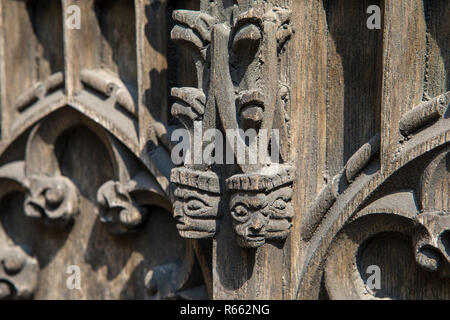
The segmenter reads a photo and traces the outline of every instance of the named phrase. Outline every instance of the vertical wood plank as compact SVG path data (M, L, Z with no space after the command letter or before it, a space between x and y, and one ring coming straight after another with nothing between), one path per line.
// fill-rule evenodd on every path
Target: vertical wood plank
M3 11L3 22L8 31L3 34L5 46L4 50L5 76L5 90L4 111L7 115L8 121L4 124L3 129L7 131L11 123L18 114L14 109L14 104L17 97L25 90L31 87L38 79L38 69L36 65L36 55L37 41L34 35L32 22L28 11L26 2L6 1L2 1Z
M425 57L426 49L426 29L423 0L385 0L384 26L383 79L383 86L381 98L382 109L381 132L381 162L384 169L388 168L399 140L399 120L403 114L421 102L424 94Z
M7 136L11 125L20 114L35 98L33 91L40 81L44 81L51 75L63 71L63 47L61 19L61 7L59 1L46 1L39 0L31 2L17 1L1 1L2 24L4 28L1 35L3 44L1 56L2 60L2 110L3 114L2 127L3 135Z
M426 98L433 98L445 92L450 90L450 24L448 20L450 16L450 2L445 0L425 0L425 13L427 29L427 51L426 60L425 83L425 94Z
M5 109L6 99L6 85L5 62L5 41L4 36L6 32L3 15L3 1L0 4L0 139L4 139L5 137L3 130L5 124L8 120L8 114Z
M167 98L168 94L167 83L167 70L168 66L167 57L167 51L168 37L169 33L167 19L167 3L150 0L135 0L136 20L136 37L138 69L138 97L141 149L150 140L156 141L156 134L153 127L148 126L156 121L167 123L168 117L168 105Z
M361 1L345 0L343 1L324 1L327 5L328 43L327 115L327 173L331 177L337 174L344 166L350 157L365 143L378 133L380 129L380 103L379 98L381 89L380 72L382 45L382 31L377 29L369 30L366 23L368 16L365 12L370 5L380 5L380 1L368 0Z
M69 29L66 24L66 12L71 5L80 5L79 1L71 0L62 0L63 31L64 47L64 59L65 81L65 88L68 101L75 93L81 89L80 74L79 76L80 68L80 56L82 55L77 54L77 49L80 45L80 41L79 39L81 30L73 29ZM83 6L81 12L81 28L85 27L86 25L84 18L86 15Z
M293 20L296 32L293 39L290 60L298 62L291 69L292 103L291 150L297 169L297 181L294 185L294 193L293 202L295 210L295 217L293 221L293 227L289 241L291 260L290 276L291 280L288 298L294 300L300 278L301 268L306 245L301 239L300 229L303 216L317 194L326 182L324 182L326 145L326 109L327 105L326 96L327 68L327 36L326 13L323 1L319 0L311 1L303 0L293 2Z

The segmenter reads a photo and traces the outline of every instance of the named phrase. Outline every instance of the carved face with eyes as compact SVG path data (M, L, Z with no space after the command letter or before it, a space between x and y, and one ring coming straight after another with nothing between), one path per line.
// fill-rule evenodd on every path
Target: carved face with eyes
M269 202L268 211L270 211L270 218L269 223L267 227L267 238L275 240L282 240L286 238L289 234L292 226L292 219L294 216L294 210L291 201L293 191L291 186L285 186L272 191L268 196L270 198Z
M266 210L268 203L265 193L243 192L237 192L232 195L230 203L234 229L238 236L238 244L243 247L252 248L262 246L265 242L269 220L270 211Z
M206 191L183 185L178 185L174 192L176 199L173 205L173 215L177 223L177 228L180 235L185 238L199 239L212 237L216 233L217 225L217 220L220 212L219 207L220 198L219 195Z
M275 107L279 92L278 65L279 53L292 32L289 24L290 10L278 8L267 11L262 7L257 6L236 16L233 26L231 37L232 49L231 64L235 81L239 83L240 91L236 100L240 123L244 130L252 128L258 131L260 128L270 129L274 117Z
M239 17L233 29L232 40L232 50L231 61L234 78L240 83L241 90L236 98L237 108L240 124L244 130L252 129L259 130L261 126L264 117L265 97L262 90L257 85L258 80L261 76L261 65L256 57L261 49L261 42L263 37L260 17L252 16L257 13L252 12Z
M234 193L231 198L231 212L234 228L238 236L238 242L241 247L253 248L261 246L269 239L279 240L284 239L288 236L290 229L292 225L291 221L293 217L293 208L290 202L292 195L292 190L290 186L286 186L271 191L267 194L262 192L256 192L242 191Z

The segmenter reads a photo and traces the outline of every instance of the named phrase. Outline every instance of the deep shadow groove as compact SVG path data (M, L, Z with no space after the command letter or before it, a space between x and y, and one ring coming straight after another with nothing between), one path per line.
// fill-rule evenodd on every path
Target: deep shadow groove
M158 88L161 81L156 81L160 78L167 79L167 90L168 94L167 103L167 112L166 116L168 120L168 125L178 125L179 121L174 117L171 116L171 107L174 101L170 94L171 87L196 87L197 83L196 72L193 59L191 53L186 49L176 45L170 38L170 33L175 25L172 16L172 12L179 9L192 10L200 10L200 0L173 0L168 2L166 9L167 29L166 27L167 37L167 42L162 44L157 41L157 37L154 36L154 31L148 22L146 26L146 36L154 49L160 52L167 52L167 61L168 65L167 69L159 71L157 70L151 70L150 75L152 88L146 92L149 101L158 101L161 90ZM146 13L149 22L153 21L157 18L154 11L146 7ZM159 110L151 110L152 114L156 117ZM166 46L164 49L162 46Z
M450 40L449 36L450 32L450 25L448 22L448 18L450 15L450 2L446 0L423 0L425 15L427 34L426 71L425 72L424 93L428 94L428 98L432 98L440 94L450 90ZM430 65L430 58L432 41L434 41L439 48L439 55L443 62L445 71L443 70L444 74L431 74L429 70L433 70L437 66ZM444 87L436 86L439 82L438 78L443 76L445 79ZM433 89L438 91L431 92Z
M338 1L331 1L325 0L324 4L327 14L327 23L329 32L328 47L327 114L337 107L336 101L332 101L333 97L328 92L337 86L343 86L343 121L342 125L343 131L343 137L342 164L345 164L352 155L365 143L380 131L380 117L382 73L382 30L371 30L367 28L367 20L369 16L366 12L368 5L377 5L381 8L383 4L382 0L373 1L366 0L357 2L348 0ZM337 64L333 70L342 71L343 84L338 83L336 75L330 74L330 61L340 61L331 55L334 46L335 54L340 58L341 64ZM336 96L340 95L339 91L332 93ZM335 160L338 160L338 155L335 155ZM381 18L383 26L383 14ZM328 151L333 153L333 149Z
M23 210L24 194L15 192L4 197L0 203L0 210L3 214L0 216L1 226L8 238L10 238L14 244L20 246L27 254L37 257L41 269L46 267L53 259L65 244L74 225L70 224L61 229L55 229L46 225L40 221L26 216Z
M440 237L446 253L448 257L449 255L450 257L450 230L446 230L448 231L443 232Z
M129 91L132 93L137 91L137 66L136 43L136 32L135 27L136 23L135 10L133 2L129 1L112 0L108 1L97 0L94 4L94 11L102 34L101 55L102 65L108 68L108 63L104 47L109 43L112 53L112 62L116 65L119 78L124 82L127 87L131 86L134 88Z
M64 70L63 43L63 33L62 29L63 25L62 20L62 9L60 1L52 1L38 0L36 1L28 1L26 4L27 11L35 35L43 50L43 58L49 63L51 74ZM40 67L40 61L37 59L37 71L38 79L42 80L47 75L42 75L42 71Z

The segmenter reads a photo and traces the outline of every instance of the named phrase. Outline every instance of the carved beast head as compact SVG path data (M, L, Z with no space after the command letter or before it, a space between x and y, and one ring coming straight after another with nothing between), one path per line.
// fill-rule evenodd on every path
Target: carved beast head
M291 201L292 196L293 168L286 165L268 167L256 173L243 174L235 175L227 180L228 189L233 191L230 200L230 208L234 229L238 237L238 244L243 247L252 248L263 246L266 240L283 240L289 235L292 224L292 220L294 213Z
M195 239L208 238L214 236L217 230L218 220L220 213L220 185L218 176L213 171L198 171L186 168L174 168L171 173L171 180L176 186L174 191L175 199L173 206L173 215L177 222L177 228L179 233L182 237Z

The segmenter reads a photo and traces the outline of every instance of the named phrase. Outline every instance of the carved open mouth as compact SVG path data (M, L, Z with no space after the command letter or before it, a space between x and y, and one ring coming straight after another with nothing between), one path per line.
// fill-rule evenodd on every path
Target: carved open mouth
M249 233L251 234L247 234L247 241L254 242L260 242L265 240L265 235L260 233L259 234L255 234Z
M184 217L177 217L175 218L176 222L177 229L178 228L180 227L181 228L185 226L186 226L184 221L183 218Z
M194 228L186 224L183 222L175 224L179 233L182 237L193 239L199 239L209 237L214 235L215 234L215 230L202 230L200 227Z
M188 217L182 216L179 216L175 217L176 222L176 226L179 231L194 231L209 232L212 228L208 225L202 224L201 222L206 223L206 224L210 221L214 221L215 220L207 219L189 219ZM196 225L194 226L196 227L192 227L192 224ZM186 223L186 219L188 220Z
M247 235L247 237L243 238L241 238L241 246L243 246L249 248L255 248L264 245L265 241L265 237L260 235Z
M264 107L264 97L261 91L256 89L257 90L242 91L238 99L239 113L242 124L246 129L252 128L255 129L259 128L261 124L263 119Z
M179 234L184 238L195 239L199 239L211 237L214 235L214 232L201 231L195 230L178 230Z

